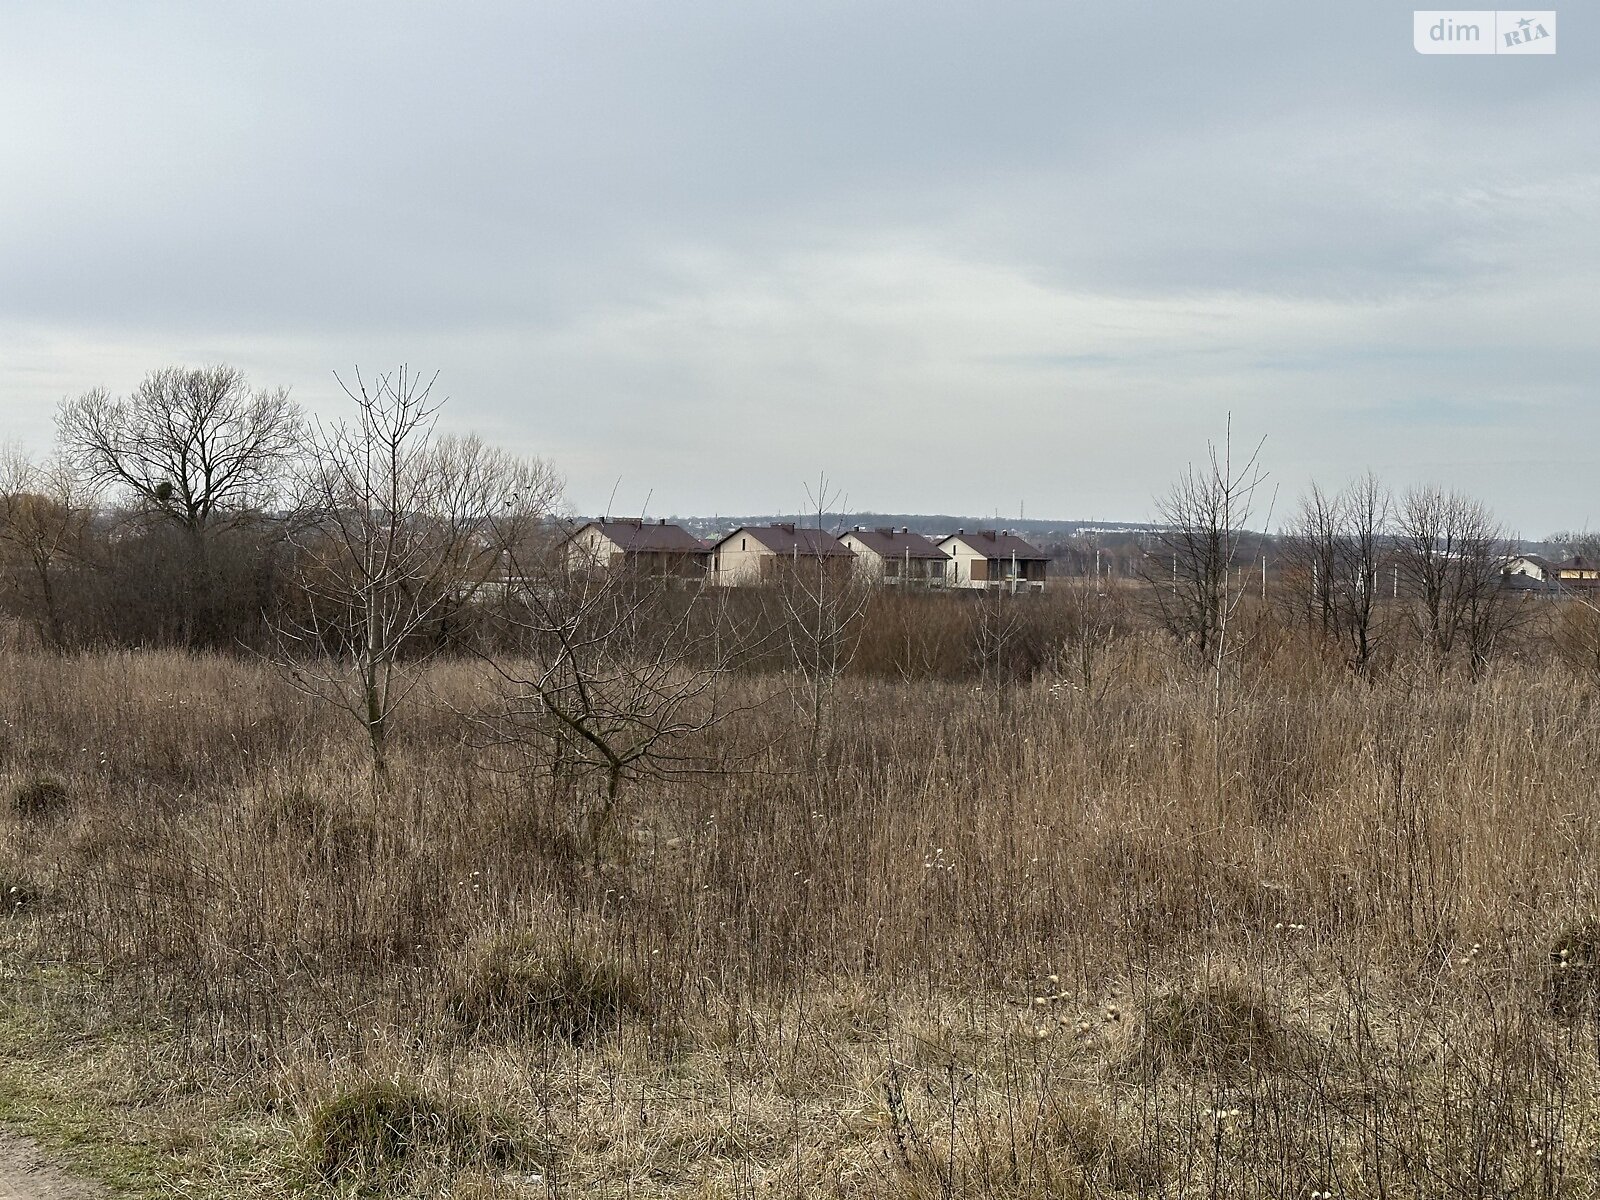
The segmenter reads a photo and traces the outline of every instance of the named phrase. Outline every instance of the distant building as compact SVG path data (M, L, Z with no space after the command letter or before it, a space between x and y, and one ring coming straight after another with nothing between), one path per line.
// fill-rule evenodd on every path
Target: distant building
M739 527L712 543L709 550L711 578L715 583L725 586L743 586L772 582L782 577L783 572L806 567L813 570L820 562L824 570L842 574L850 570L854 562L853 552L825 530L800 527L792 522L771 525Z
M938 542L938 547L952 559L950 585L963 588L1020 591L1035 591L1044 589L1048 558L1043 552L1009 531L957 531Z
M1579 555L1569 559L1550 565L1553 580L1562 585L1582 585L1595 586L1600 585L1600 563Z
M569 570L624 570L644 575L697 579L705 577L709 555L706 544L679 526L661 520L654 522L633 519L591 521L574 531L560 544Z
M1550 561L1540 556L1531 554L1521 554L1510 557L1503 573L1508 577L1508 581L1515 582L1511 577L1519 577L1523 580L1546 582L1553 578L1554 566Z
M1579 555L1560 561L1554 561L1532 554L1518 554L1508 559L1502 575L1504 585L1516 591L1549 593L1554 596L1564 592L1600 590L1600 563Z
M884 584L932 587L944 586L950 557L930 540L903 527L898 530L891 528L865 529L858 527L840 536L839 541L854 554L857 569L865 577Z

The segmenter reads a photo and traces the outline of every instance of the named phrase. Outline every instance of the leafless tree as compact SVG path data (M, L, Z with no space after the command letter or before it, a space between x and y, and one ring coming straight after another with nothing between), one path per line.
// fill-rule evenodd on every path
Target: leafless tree
M280 498L286 470L299 448L301 418L286 389L253 390L238 367L220 365L201 368L167 367L150 372L130 397L117 398L101 387L63 403L57 417L58 441L67 459L95 486L111 488L143 518L170 525L181 532L183 592L180 626L185 641L203 640L216 624L221 600L213 574L212 541L223 530L257 517Z
M1090 710L1104 697L1115 673L1114 647L1126 631L1126 615L1121 595L1110 582L1088 576L1064 582L1057 593L1068 617L1067 635L1057 657L1056 667L1059 674L1069 679Z
M403 366L391 373L342 385L357 409L353 421L316 429L310 436L298 498L300 517L295 535L300 611L278 623L280 659L301 689L350 713L362 726L370 745L376 780L384 774L388 732L395 709L417 683L419 667L441 644L422 637L444 612L472 599L503 571L504 556L554 504L561 484L543 461L520 462L474 438L435 437L435 424L441 402L431 399L436 377L424 379Z
M1257 494L1266 479L1258 460L1264 439L1238 464L1232 455L1231 420L1222 446L1210 445L1206 462L1198 466L1191 464L1170 491L1156 501L1157 520L1163 528L1155 534L1156 551L1145 560L1142 573L1168 630L1193 646L1200 657L1213 668L1219 705L1223 665L1229 653L1228 626L1246 590L1242 551Z
M1381 567L1392 515L1392 500L1386 487L1370 472L1344 490L1331 496L1314 483L1301 503L1300 511L1283 540L1283 548L1294 604L1303 596L1311 619L1324 635L1340 642L1353 669L1364 672L1370 667L1379 645L1378 623Z
M63 648L68 640L60 591L63 566L84 559L92 515L91 499L78 475L59 459L37 463L18 447L0 448L0 542L7 550L9 573L25 596L24 609L32 615L41 635L52 647Z
M1023 609L1010 589L1000 586L987 586L978 598L972 626L972 654L979 671L980 685L992 694L998 707L1003 708L1008 698L1013 652L1026 631Z
M1522 617L1503 586L1503 571L1511 549L1503 531L1484 505L1469 496L1429 486L1410 489L1401 500L1395 522L1395 557L1399 577L1409 600L1416 633L1424 646L1440 660L1462 651L1475 671L1487 662L1497 645Z
M546 771L557 788L576 784L587 808L586 832L597 853L615 832L628 785L647 780L676 781L721 767L713 733L734 711L721 684L745 646L744 635L729 618L724 594L702 582L625 570L582 569L549 550L512 554L513 572L505 602L498 610L504 624L486 656L495 674L494 696L476 718L489 744L514 747ZM584 791L585 780L595 784L592 794Z
M286 389L252 390L244 374L234 366L220 365L203 368L168 367L151 372L129 398L113 398L103 387L63 403L57 419L59 441L72 462L98 483L120 489L147 511L174 521L197 537L221 519L266 508L278 496L286 468L298 449L301 418Z
M1281 546L1283 570L1290 587L1287 597L1290 606L1327 637L1337 633L1338 561L1345 514L1343 496L1328 494L1314 481L1301 501L1299 510L1286 531Z
M1343 493L1343 531L1337 568L1342 579L1348 581L1338 603L1339 625L1344 637L1351 664L1358 671L1367 671L1379 646L1378 614L1381 610L1381 576L1393 514L1393 500L1389 490L1370 471Z
M851 558L828 553L836 543L835 531L826 528L828 513L844 503L823 472L814 486L807 485L808 508L814 516L806 554L797 549L787 564L780 564L775 595L781 610L780 620L803 685L797 696L808 724L808 753L814 772L819 772L830 745L830 695L854 657L871 592Z

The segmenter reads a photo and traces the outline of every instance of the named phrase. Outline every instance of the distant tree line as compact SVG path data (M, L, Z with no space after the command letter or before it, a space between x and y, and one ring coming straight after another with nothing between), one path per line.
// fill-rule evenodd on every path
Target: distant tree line
M263 650L293 628L337 640L332 592L348 593L362 573L387 568L422 618L405 624L404 635L418 645L443 639L464 601L462 547L487 560L488 531L549 514L560 496L560 480L541 460L519 461L472 438L434 436L435 405L425 402L408 409L410 441L384 443L370 426L375 411L416 382L403 371L373 382L364 402L359 384L351 419L327 425L308 420L284 389L256 389L236 367L168 368L153 371L126 397L99 388L62 403L56 417L57 443L51 455L37 459L12 446L0 453L0 606L50 647L102 645ZM351 527L365 521L365 544Z

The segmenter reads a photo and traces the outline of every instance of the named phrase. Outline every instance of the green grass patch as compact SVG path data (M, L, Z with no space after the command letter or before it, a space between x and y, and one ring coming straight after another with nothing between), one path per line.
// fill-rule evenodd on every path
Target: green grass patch
M300 1159L290 1128L261 1114L240 1114L225 1095L206 1095L173 1076L163 1077L162 1054L149 1029L98 1027L85 1004L83 981L60 971L32 976L20 987L15 977L0 1004L0 1125L33 1140L64 1170L105 1187L111 1194L135 1199L180 1196L221 1200L291 1194ZM140 1098L160 1095L159 1104Z

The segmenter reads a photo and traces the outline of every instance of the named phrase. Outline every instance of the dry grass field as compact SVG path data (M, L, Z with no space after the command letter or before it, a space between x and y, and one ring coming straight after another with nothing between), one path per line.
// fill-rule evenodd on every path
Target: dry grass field
M1600 840L1593 814L1600 721L1593 685L1558 664L1506 657L1475 677L1401 661L1364 680L1285 634L1261 635L1231 669L1220 710L1209 678L1154 633L1129 633L995 687L857 669L833 690L831 744L816 762L782 672L736 676L741 712L718 732L724 772L635 787L610 841L583 838L582 791L469 736L484 671L463 662L435 664L396 724L388 780L372 788L360 733L256 661L161 652L46 654L13 647L0 661L0 1116L132 1194L221 1197L278 1195L744 1197L1576 1197L1600 1194Z

